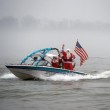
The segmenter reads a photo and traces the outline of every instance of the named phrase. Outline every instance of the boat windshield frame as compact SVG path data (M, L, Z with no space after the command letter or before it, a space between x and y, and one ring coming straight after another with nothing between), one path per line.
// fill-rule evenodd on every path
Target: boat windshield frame
M38 59L36 64L34 65L37 66L38 66L39 62L43 60L42 59L46 56L47 53L53 50L56 50L59 55L59 50L56 48L45 48L43 49L37 50L33 52L27 56L21 61L21 65L25 63L29 58L33 58L31 57L40 52L41 54L40 59Z

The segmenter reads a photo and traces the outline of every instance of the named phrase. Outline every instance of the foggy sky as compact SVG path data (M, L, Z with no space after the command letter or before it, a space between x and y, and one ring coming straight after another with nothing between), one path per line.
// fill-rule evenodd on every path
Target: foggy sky
M79 20L88 21L99 21L110 22L110 16L109 12L110 8L110 1L108 0L0 0L0 17L7 16L12 16L20 18L24 16L29 15L33 16L37 18L45 18L57 20L61 20L66 18L72 20L81 19Z
M75 44L76 40L78 39L81 44L85 49L88 53L90 57L110 57L110 48L109 44L110 38L110 11L109 13L110 7L110 0L0 0L0 49L1 53L0 54L0 58L7 57L13 57L20 58L24 57L31 52L37 49L48 47L58 47L60 50L63 43L66 45L66 48L70 48L73 51Z

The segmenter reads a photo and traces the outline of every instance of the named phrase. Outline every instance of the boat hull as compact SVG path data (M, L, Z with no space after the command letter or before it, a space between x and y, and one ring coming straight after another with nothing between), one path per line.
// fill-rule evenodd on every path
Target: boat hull
M43 66L38 66L38 67L30 65L6 65L7 68L17 77L23 80L28 80L41 79L42 76L48 77L56 74L76 74L85 75L85 73L74 71L64 69L58 68L49 67Z

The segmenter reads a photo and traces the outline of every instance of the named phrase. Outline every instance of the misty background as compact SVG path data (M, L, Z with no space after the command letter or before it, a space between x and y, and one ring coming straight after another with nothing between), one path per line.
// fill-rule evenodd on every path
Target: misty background
M110 57L110 48L109 44L110 40L110 1L108 0L0 0L0 60L12 58L15 59L21 59L28 55L30 53L38 49L50 47L55 47L61 49L62 44L65 44L65 49L70 48L73 52L75 45L76 42L78 38L78 40L82 46L87 52L90 58L91 57Z

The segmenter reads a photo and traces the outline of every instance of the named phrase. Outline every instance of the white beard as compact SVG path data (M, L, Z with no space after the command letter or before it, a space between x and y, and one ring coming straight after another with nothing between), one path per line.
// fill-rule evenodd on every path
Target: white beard
M71 55L70 53L67 53L67 59L69 59Z

